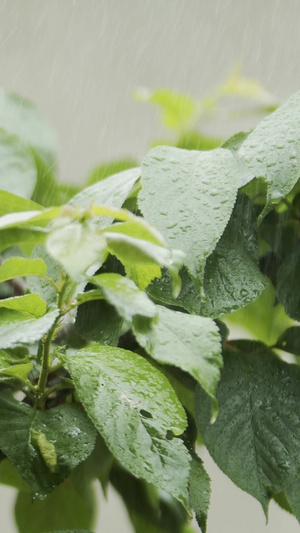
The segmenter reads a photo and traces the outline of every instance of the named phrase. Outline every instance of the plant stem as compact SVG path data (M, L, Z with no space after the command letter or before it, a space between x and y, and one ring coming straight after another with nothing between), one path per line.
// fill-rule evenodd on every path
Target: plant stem
M64 282L58 296L58 301L57 303L60 311L58 316L50 329L44 338L42 339L41 344L42 366L39 378L38 383L35 389L36 393L36 407L39 409L45 409L46 390L47 382L49 373L52 371L51 366L51 345L57 329L60 320L63 314L63 305L65 292L68 284L68 277Z

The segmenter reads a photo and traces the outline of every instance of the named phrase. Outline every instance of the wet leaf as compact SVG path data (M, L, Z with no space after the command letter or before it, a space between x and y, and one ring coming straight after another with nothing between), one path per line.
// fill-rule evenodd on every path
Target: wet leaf
M211 399L198 387L196 393L196 420L203 440L215 462L232 480L237 485L260 501L266 514L271 494L281 492L300 476L300 432L299 417L300 393L299 388L300 370L298 366L285 363L270 353L269 349L258 348L254 353L237 350L228 350L224 355L224 365L217 394L219 409L216 421L211 425Z
M142 189L139 195L139 203L142 213L148 221L156 226L166 239L169 245L185 252L186 256L185 263L193 276L201 284L205 260L215 247L228 222L235 200L240 168L238 163L230 151L222 149L218 149L207 152L201 152L182 150L176 148L160 146L152 150L144 160L142 168Z
M189 455L181 439L177 438L186 428L186 419L184 411L167 379L139 355L122 349L98 345L91 345L65 359L65 364L73 379L81 402L113 454L131 473L165 490L187 506L187 485L189 473Z
M11 193L18 191L18 195L26 198L30 198L35 186L37 178L37 170L35 164L34 158L29 148L21 142L19 138L0 129L0 159L1 163L0 168L0 188ZM1 95L0 97L0 114L1 112Z
M189 482L190 504L195 513L198 524L202 532L205 533L206 531L207 515L210 502L210 496L211 492L210 485L210 479L206 471L200 458L193 453Z
M30 486L35 497L43 498L65 479L76 466L88 457L94 448L96 433L95 429L83 410L76 404L64 404L52 409L44 411L39 411L14 399L8 392L0 392L0 448L14 465L17 470L26 483Z
M0 309L3 308L14 311L19 312L38 318L42 317L45 313L47 308L46 302L37 294L25 294L27 295L13 297L0 300Z
M166 364L174 365L191 374L211 396L214 396L220 375L220 369L222 365L221 349L220 338L216 324L212 320L208 318L190 315L171 310L157 305L158 320L151 325L151 329L142 327L144 324L137 321L134 322L134 333L138 341L154 359L161 363Z
M58 308L53 308L39 318L34 317L25 312L2 308L0 311L0 348L12 348L22 343L29 344L41 339L43 336L50 328L59 314Z
M42 259L31 259L19 257L12 257L4 261L0 266L0 282L12 279L16 277L35 276L44 276L47 271L47 267Z

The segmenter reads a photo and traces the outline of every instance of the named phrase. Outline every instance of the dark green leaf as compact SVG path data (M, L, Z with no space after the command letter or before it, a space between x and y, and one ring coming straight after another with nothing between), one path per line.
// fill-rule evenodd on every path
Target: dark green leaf
M170 147L157 147L149 153L143 163L142 170L142 189L139 196L140 207L146 219L160 230L170 246L183 250L186 254L185 263L194 277L201 283L205 259L214 249L229 219L235 201L240 168L239 164L229 150L218 149L207 152L188 151ZM166 197L169 201L166 208Z
M195 513L198 524L202 532L205 533L206 531L207 515L210 502L210 479L204 468L203 464L200 458L194 454L192 460L189 482L190 504Z
M286 499L291 511L300 523L300 481L298 480L288 486L285 491L285 495Z
M0 448L14 465L21 476L30 486L35 497L43 497L64 480L76 466L90 455L95 445L95 429L83 410L76 404L64 404L52 409L44 411L38 411L23 403L18 402L8 393L2 392L0 398Z
M51 529L53 533L88 533L93 528L96 516L96 504L94 491L91 485L85 487L84 497L79 491L71 476L68 480L58 487L43 501L37 500L33 501L28 493L20 492L17 498L15 509L15 515L19 533L34 533L49 532ZM88 529L73 529L71 528L90 528Z
M299 423L300 409L300 392L299 388L300 370L296 365L290 365L278 359L267 348L250 353L229 349L224 355L224 366L217 394L219 409L216 421L211 425L211 399L198 387L196 394L196 418L201 435L211 455L220 468L241 488L249 493L260 501L266 514L271 494L280 492L298 478L300 473L300 427Z
M182 506L179 502L162 491L157 491L154 486L149 485L142 480L134 478L129 472L115 466L112 471L110 477L111 482L122 498L126 506L132 524L136 533L183 533L183 529L188 520L188 515Z
M277 279L276 294L279 301L283 304L287 314L292 318L299 321L300 319L300 277L294 274L300 271L300 250L298 245L292 252L286 255L277 273Z
M167 491L186 506L187 502L187 484L189 472L189 455L182 441L175 436L182 434L186 426L186 419L184 411L167 379L143 358L135 353L112 347L97 345L92 345L81 350L75 355L65 358L65 364L73 379L80 399L89 415L115 457L135 475Z
M140 345L144 347L149 354L160 363L174 365L191 374L211 396L214 396L220 375L220 369L222 365L220 338L216 324L212 320L208 318L190 315L171 310L157 305L158 319L152 325L150 330L148 327L144 329L142 324L136 321L134 323L134 333Z
M95 341L105 345L117 346L120 337L123 320L118 314L113 306L104 300L99 301L91 301L84 304L78 308L75 326L79 334L85 339L89 341Z
M300 356L300 326L294 326L287 329L279 338L276 343L276 347L285 351L291 353L295 355Z
M17 489L23 491L30 493L31 491L29 486L22 478L14 466L8 459L5 459L0 462L0 483Z

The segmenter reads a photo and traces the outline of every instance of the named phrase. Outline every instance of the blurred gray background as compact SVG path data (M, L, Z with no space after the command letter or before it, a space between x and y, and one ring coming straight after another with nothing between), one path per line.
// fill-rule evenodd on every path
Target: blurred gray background
M300 0L209 0L84 0L0 0L0 86L18 93L35 102L51 121L59 136L60 177L65 181L80 183L97 163L129 155L141 160L146 153L152 140L163 136L165 131L158 121L158 113L150 106L138 104L132 97L134 88L142 86L148 88L167 87L199 97L208 93L227 76L236 62L241 62L245 76L257 79L279 98L284 99L300 89L300 34L299 30ZM260 505L248 495L235 488L203 452L208 471L212 478L213 493L208 525L208 533L293 533L300 530L296 520L278 509L273 503L270 507L270 521L267 527ZM130 532L125 512L111 493L111 504L100 501L100 517L96 533ZM1 532L16 533L11 513L14 490L1 488ZM236 131L236 124L218 124L210 131L227 136Z

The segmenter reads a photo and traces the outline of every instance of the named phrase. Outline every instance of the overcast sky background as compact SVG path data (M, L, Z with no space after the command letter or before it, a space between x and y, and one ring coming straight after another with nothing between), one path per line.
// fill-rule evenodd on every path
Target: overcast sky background
M209 0L85 0L0 0L0 86L18 93L35 102L50 120L58 133L59 145L60 177L65 181L81 182L96 164L115 158L131 155L140 161L146 155L152 139L162 136L165 132L158 120L158 115L152 107L135 103L132 94L135 87L167 87L199 97L206 94L226 77L236 62L242 63L244 75L258 80L280 99L284 99L300 89L300 29L300 0ZM213 495L207 533L295 533L300 530L296 520L271 505L269 526L265 525L263 514L257 502L233 486L217 469L205 455L207 468L213 479ZM124 513L101 502L101 516L96 533L127 533ZM1 492L1 528L7 533L16 533L10 514L13 496L13 491L5 490ZM216 124L214 132L228 135L234 132L234 124Z

